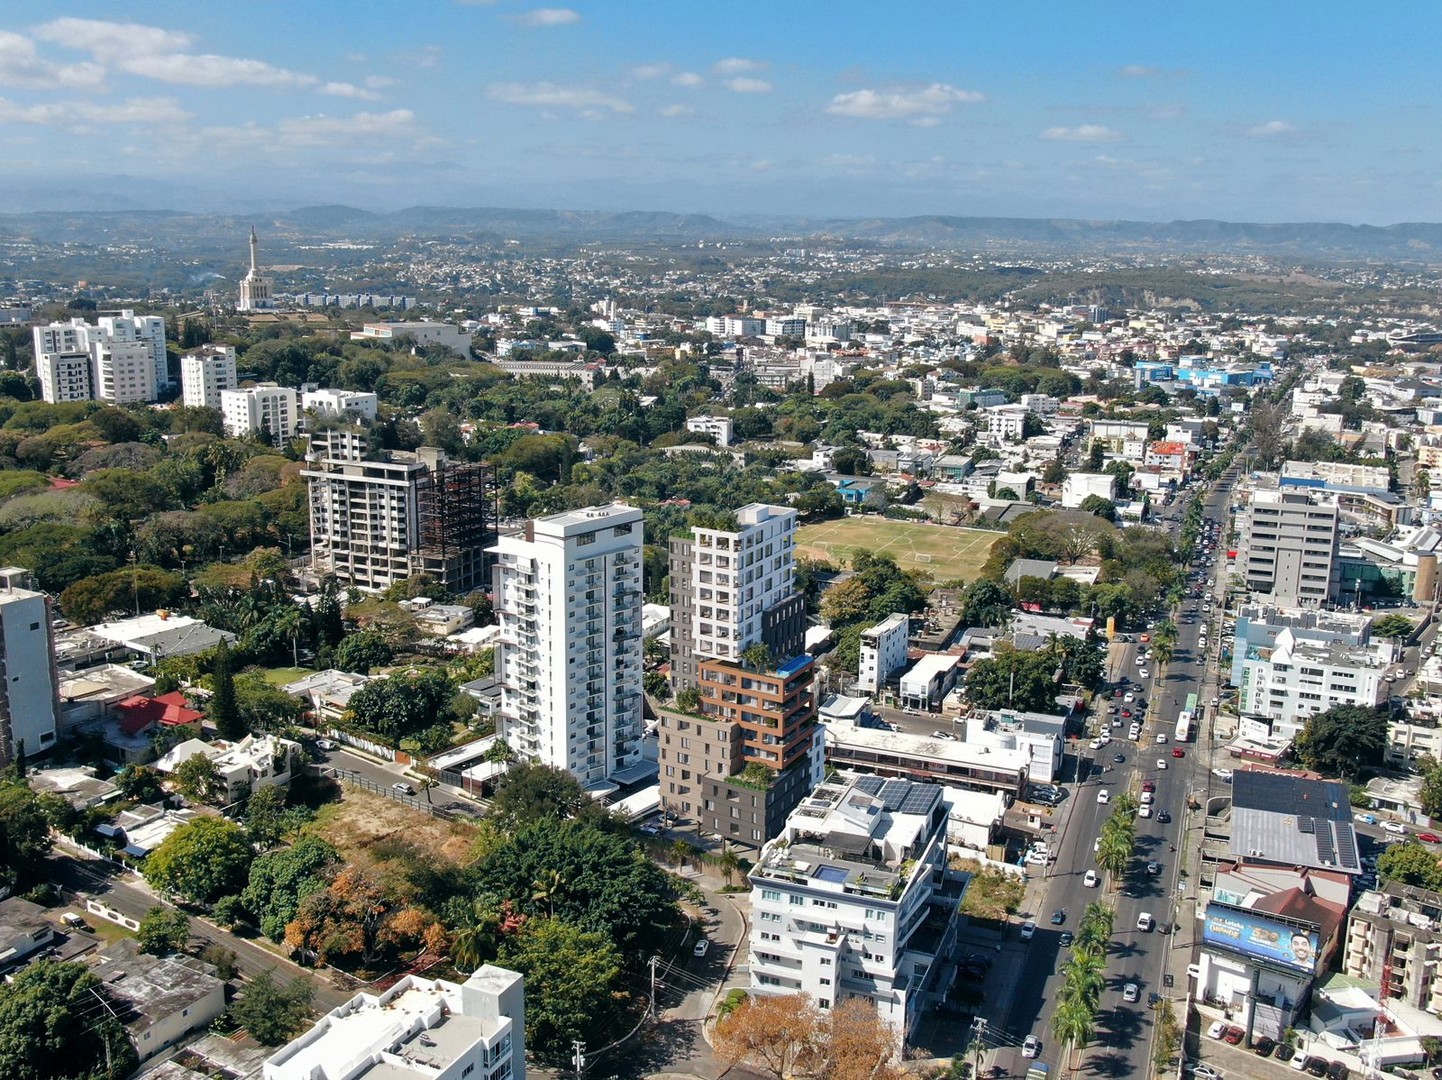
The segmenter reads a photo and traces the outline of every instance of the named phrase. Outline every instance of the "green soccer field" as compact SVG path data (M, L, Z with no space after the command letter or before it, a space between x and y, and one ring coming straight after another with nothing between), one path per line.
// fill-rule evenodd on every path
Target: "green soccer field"
M1000 534L988 531L900 521L875 517L853 517L799 527L797 535L797 554L824 559L840 566L849 565L853 553L859 550L889 554L902 568L924 570L936 581L976 578Z

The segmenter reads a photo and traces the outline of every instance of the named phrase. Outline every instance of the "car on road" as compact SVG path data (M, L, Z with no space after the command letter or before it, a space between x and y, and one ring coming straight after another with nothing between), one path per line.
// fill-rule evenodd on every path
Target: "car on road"
M1123 701L1128 704L1135 702L1135 694L1131 692L1128 692L1123 695Z
M1214 708L1220 706L1220 699L1218 696L1214 696L1211 703Z
M1155 795L1154 791L1148 791L1144 790L1140 796L1140 805L1149 805L1155 801Z
M1019 933L1020 940L1025 941L1031 941L1036 932L1037 926L1035 920L1029 920L1023 923Z
M1211 1065L1203 1063L1184 1065L1183 1070L1184 1074L1193 1077L1197 1080L1223 1080L1224 1075L1222 1071Z
M1152 931L1155 926L1155 919L1149 912L1141 912L1138 917L1136 927L1139 931L1148 932Z
M1139 654L1136 658L1135 662L1137 666L1143 666L1145 663L1145 657Z
M693 948L693 956L698 957L705 957L709 949L709 940L705 938L698 940Z
M1354 819L1361 823L1369 825L1376 825L1378 820L1375 815L1367 813L1354 815Z
M1137 983L1127 983L1123 989L1123 1001L1128 1002L1135 1002L1139 1000L1140 989Z
M1116 715L1118 712L1118 707L1114 704L1109 704L1106 711L1110 715Z
M1151 780L1147 780L1143 782L1141 791L1146 792L1150 792L1154 793L1156 790L1156 782Z
M934 730L931 734L931 738L949 741L957 741L957 736L951 733L939 730Z
M1156 744L1165 744L1168 740L1166 733L1163 731L1158 731L1155 738Z
M1185 751L1179 747L1174 747L1171 751L1171 756L1174 758L1183 758L1185 755Z
M1063 931L1059 939L1059 943L1061 947L1068 947L1072 945L1074 940L1073 932L1069 931Z
M1381 827L1387 832L1399 835L1405 835L1407 830L1404 824L1394 821L1383 821Z
M1065 922L1066 914L1065 909L1057 909L1052 915L1050 921L1052 925L1061 925Z
M1165 771L1168 767L1168 761L1164 758L1159 758L1156 763L1158 770Z
M1105 789L1100 789L1097 794L1097 802L1104 805L1109 803L1109 791Z
M1434 844L1442 843L1442 839L1435 834L1430 832L1418 833L1416 838L1422 842Z
M1222 1040L1231 1045L1237 1045L1241 1043L1246 1035L1242 1028L1236 1026L1232 1026L1227 1029Z
M1159 810L1157 814L1157 819L1159 823L1165 824L1171 822L1171 816L1166 810Z
M1213 774L1225 782L1230 783L1233 776L1232 770L1224 768L1217 768L1212 770Z
M1210 1024L1206 1032L1208 1038L1215 1039L1220 1039L1225 1034L1227 1026L1225 1022L1218 1020Z
M1150 673L1147 668L1141 668L1138 673L1142 679L1146 679L1150 677Z
M1041 1041L1034 1035L1028 1035L1022 1045L1022 1056L1025 1058L1037 1058L1041 1050Z
M417 793L410 783L403 782L396 782L391 785L394 790L409 796L413 796Z
M1125 719L1129 719L1133 718L1134 714L1131 709L1122 709L1120 715Z
M332 751L337 748L337 744L332 740L325 738L319 738L316 744L319 749L326 751Z
M1157 876L1161 873L1161 868L1159 863L1153 860L1147 863L1145 869L1148 876Z
M1084 886L1090 888L1099 886L1100 882L1100 878L1095 870L1088 870L1084 876Z
M1125 763L1125 755L1119 753L1113 756L1113 762L1117 764L1121 764Z

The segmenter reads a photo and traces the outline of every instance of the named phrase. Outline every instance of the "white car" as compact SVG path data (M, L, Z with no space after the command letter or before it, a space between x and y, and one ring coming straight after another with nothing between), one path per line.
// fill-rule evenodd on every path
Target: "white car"
M1099 886L1100 882L1100 878L1095 870L1088 870L1084 876L1084 886L1090 888Z
M1225 782L1231 783L1233 775L1232 770L1224 768L1217 768L1212 770L1213 774Z
M1218 1020L1213 1022L1207 1029L1207 1037L1214 1039L1220 1039L1224 1035L1228 1025L1223 1021Z
M1140 805L1151 805L1155 800L1154 792L1143 790L1140 795Z
M1405 835L1407 831L1405 825L1398 822L1389 820L1381 823L1381 827L1388 832L1400 835Z
M1138 673L1140 678L1145 679L1150 678L1150 673L1148 669L1142 667Z
M1108 804L1110 799L1109 792L1105 789L1100 789L1097 794L1097 800L1098 804Z
M1159 731L1156 736L1155 740L1157 744L1165 744L1167 741L1167 734L1163 731Z
M1129 692L1124 694L1123 701L1126 703L1133 703L1136 699L1134 693Z
M1143 805L1138 808L1137 815L1140 818L1151 818L1153 809L1151 805Z
M1027 1036L1022 1045L1022 1056L1025 1058L1037 1058L1041 1049L1041 1041L1034 1035Z
M1167 760L1163 758L1161 759L1157 759L1156 765L1158 770L1166 770L1169 766Z
M1144 665L1145 661L1145 657L1141 655L1138 655L1135 660L1136 665L1140 666Z
M701 938L696 943L693 949L693 956L698 957L705 957L709 949L709 940L705 938Z
M1138 1002L1140 989L1138 984L1134 983L1128 983L1124 986L1123 993L1123 1001L1128 1002Z
M1024 923L1020 929L1019 936L1022 941L1031 941L1036 932L1037 926L1035 920L1029 920Z

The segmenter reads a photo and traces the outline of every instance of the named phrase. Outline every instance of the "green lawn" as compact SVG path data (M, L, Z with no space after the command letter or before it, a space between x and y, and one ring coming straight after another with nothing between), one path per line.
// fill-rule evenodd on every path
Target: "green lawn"
M936 581L976 578L1000 534L989 531L865 516L847 518L799 527L797 535L797 554L827 560L838 565L848 565L854 552L861 550L891 555L902 568L924 570Z
M311 669L294 667L282 667L278 668L259 669L257 673L261 675L268 683L278 686L293 682L313 673Z

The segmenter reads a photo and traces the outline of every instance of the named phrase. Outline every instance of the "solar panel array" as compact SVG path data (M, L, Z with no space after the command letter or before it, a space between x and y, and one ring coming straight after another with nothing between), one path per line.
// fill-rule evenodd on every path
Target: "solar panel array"
M879 794L885 782L884 778L876 775L868 774L857 779L855 787L869 795L875 796Z
M1316 832L1316 822L1314 818L1303 816L1298 816L1297 821L1297 827L1299 832L1305 834L1312 834Z
M856 787L864 793L879 798L888 812L923 814L929 812L938 797L938 790L934 786L903 779L889 778L872 775L865 775L857 779Z
M1325 863L1334 863L1336 859L1336 854L1333 842L1333 836L1331 828L1325 828L1317 831L1316 838L1319 860Z
M1345 867L1355 869L1360 867L1360 863L1353 830L1350 826L1343 825L1336 829L1336 838L1340 864Z

